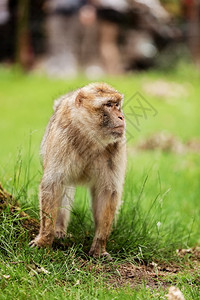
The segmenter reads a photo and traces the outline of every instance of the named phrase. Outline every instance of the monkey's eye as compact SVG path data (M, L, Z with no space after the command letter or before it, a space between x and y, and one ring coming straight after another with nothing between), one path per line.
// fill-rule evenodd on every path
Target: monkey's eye
M104 105L107 107L112 107L112 103L110 102L108 102Z
M115 107L120 111L121 111L121 108L120 103L115 103Z

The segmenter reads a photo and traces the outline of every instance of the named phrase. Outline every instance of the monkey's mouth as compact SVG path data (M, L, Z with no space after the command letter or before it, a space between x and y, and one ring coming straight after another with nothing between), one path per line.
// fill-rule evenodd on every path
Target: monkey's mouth
M112 130L113 133L119 133L117 134L122 135L124 132L124 127L125 129L124 125L120 125L120 126L113 127Z

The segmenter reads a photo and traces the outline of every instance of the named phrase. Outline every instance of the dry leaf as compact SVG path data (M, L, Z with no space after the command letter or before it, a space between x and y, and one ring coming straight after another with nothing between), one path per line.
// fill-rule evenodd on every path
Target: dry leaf
M6 280L10 279L10 275L3 275L3 278L7 279Z
M167 295L165 296L169 299L167 300L185 300L185 299L182 293L177 287L173 286L172 285L169 289L169 291Z

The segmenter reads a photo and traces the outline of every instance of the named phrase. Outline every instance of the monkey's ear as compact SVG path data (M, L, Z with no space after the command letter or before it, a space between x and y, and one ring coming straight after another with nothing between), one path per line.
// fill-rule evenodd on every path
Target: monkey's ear
M77 96L76 97L75 101L75 105L78 109L81 105L82 106L84 96L82 92L79 92Z

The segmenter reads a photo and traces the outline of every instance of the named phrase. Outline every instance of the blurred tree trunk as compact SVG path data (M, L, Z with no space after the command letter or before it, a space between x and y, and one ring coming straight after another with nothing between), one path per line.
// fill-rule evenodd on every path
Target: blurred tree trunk
M200 69L200 1L198 0L193 0L189 2L191 6L190 8L189 19L189 45L191 52L195 65L199 67Z
M29 10L30 8L29 3L30 5L29 0L18 0L17 15L17 25L16 46L16 63L18 64L24 69L29 70L33 62L33 51L32 51L30 34L29 25Z

